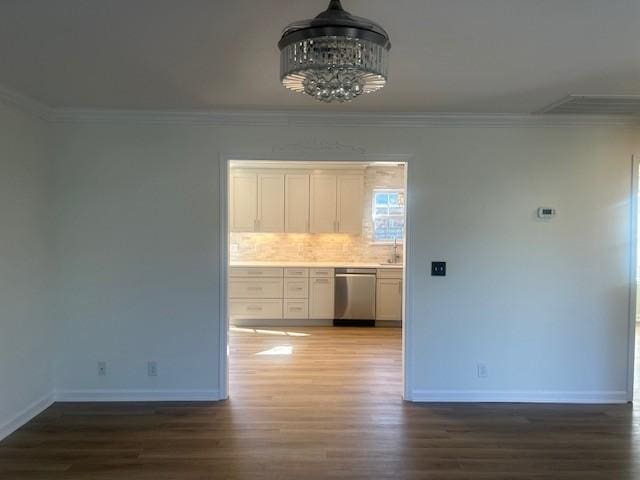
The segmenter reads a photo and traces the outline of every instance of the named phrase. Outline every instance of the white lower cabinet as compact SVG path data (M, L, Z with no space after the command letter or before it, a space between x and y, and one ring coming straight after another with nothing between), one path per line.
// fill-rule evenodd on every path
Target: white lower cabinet
M314 319L334 319L334 278L325 278L317 277L309 279L309 318Z
M279 319L283 318L283 305L281 299L230 299L229 304L229 315L231 320L256 319Z
M333 278L336 271L332 268L311 268L309 271L309 276L313 278L314 277L320 277Z
M309 282L308 278L285 278L284 295L285 298L296 299L307 299L309 295Z
M285 268L284 271L284 276L287 278L293 277L300 278L308 278L309 276L309 269L307 268Z
M307 319L309 316L309 304L308 299L284 299L284 310L283 314L285 319Z
M229 297L235 299L248 299L252 298L259 299L268 299L281 298L283 295L283 278L231 278L229 285Z
M402 317L402 278L378 278L376 289L376 320L397 321L401 321Z
M230 271L230 276L228 285L229 303L229 318L231 322L238 320L278 320L283 318L283 307L284 281L282 268L232 267Z
M309 277L308 279L309 270L305 268L300 269L294 268L287 268L285 271L285 281L283 307L283 314L285 319L297 319L304 320L309 318Z

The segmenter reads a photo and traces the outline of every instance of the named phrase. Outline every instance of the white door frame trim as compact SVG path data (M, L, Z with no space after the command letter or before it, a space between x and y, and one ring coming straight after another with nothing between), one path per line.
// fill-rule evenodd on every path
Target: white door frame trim
M632 158L631 173L630 196L630 254L629 277L629 292L628 347L627 370L627 401L632 403L634 390L635 350L636 322L637 283L636 279L637 265L638 219L638 201L639 185L640 163L640 155L634 155Z
M228 178L229 164L230 160L245 161L269 160L274 161L333 161L391 162L406 163L405 188L411 173L413 154L369 154L352 151L336 152L313 152L303 151L290 154L274 154L272 150L260 154L224 153L220 155L219 187L220 201L220 215L219 234L220 244L219 313L219 387L220 399L227 399L229 395L228 382L228 314L227 283L229 251L228 240ZM413 197L408 189L406 189L404 260L403 281L404 294L402 339L403 351L403 399L412 400L412 360L411 343L407 340L412 337L412 311L411 307L412 289L412 269L414 252L411 239L412 225L410 219L410 205Z

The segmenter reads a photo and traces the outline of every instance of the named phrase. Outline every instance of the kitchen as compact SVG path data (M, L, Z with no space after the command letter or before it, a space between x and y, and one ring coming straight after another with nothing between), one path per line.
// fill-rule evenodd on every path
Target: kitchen
M238 328L348 326L401 328L403 307L403 245L405 214L405 165L401 163L375 162L323 162L231 161L229 167L229 274L228 297L229 325Z

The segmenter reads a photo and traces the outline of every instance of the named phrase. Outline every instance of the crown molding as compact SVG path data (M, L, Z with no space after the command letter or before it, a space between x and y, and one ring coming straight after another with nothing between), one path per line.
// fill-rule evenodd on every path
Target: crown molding
M640 119L635 117L576 115L504 114L448 113L340 113L285 111L157 111L91 109L56 109L51 112L50 121L57 123L108 123L115 124L130 123L156 125L184 124L190 125L237 126L306 127L373 127L396 128L452 127L567 127L594 126L640 127Z
M0 85L0 103L17 108L33 115L48 122L52 109L46 105L34 99L12 89Z
M0 86L0 102L26 111L41 119L54 123L82 123L172 125L251 126L280 127L360 127L364 128L377 127L391 128L458 127L492 127L496 128L519 127L579 127L602 126L634 128L640 127L640 118L632 116L596 115L497 114L459 113L392 113L284 111L256 111L140 110L53 108L14 90Z

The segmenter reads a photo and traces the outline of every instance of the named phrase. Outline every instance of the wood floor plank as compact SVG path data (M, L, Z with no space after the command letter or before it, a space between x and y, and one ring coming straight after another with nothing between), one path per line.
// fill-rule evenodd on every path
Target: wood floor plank
M401 400L401 330L312 327L281 329L238 329L230 333L230 400L216 403L57 403L0 443L0 480L89 480L318 479L378 479L579 480L640 478L640 414L629 405L411 404Z

